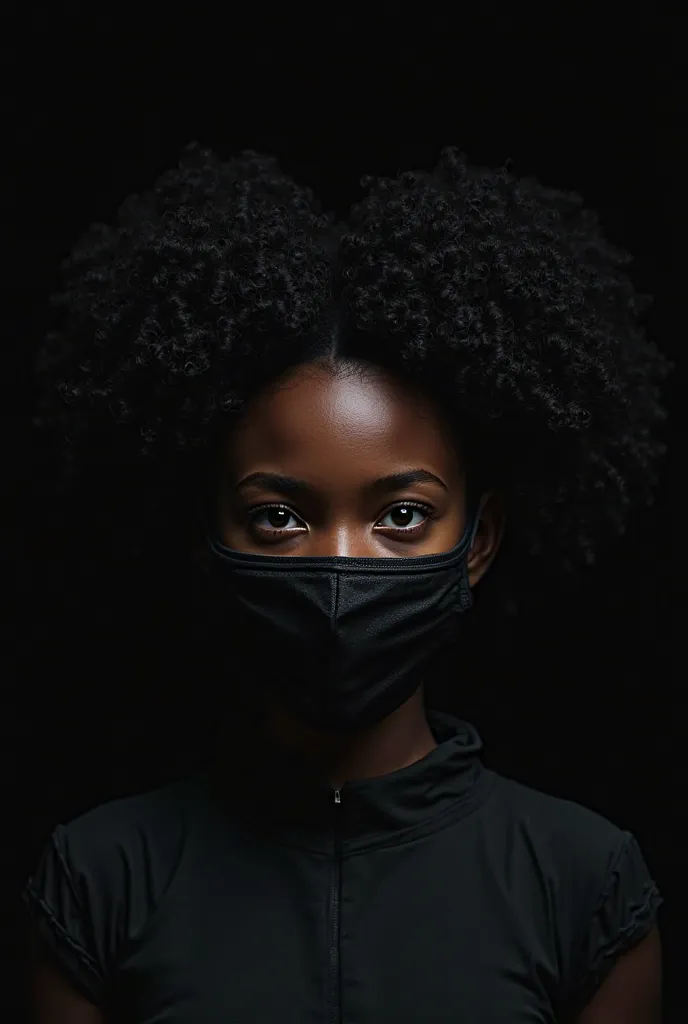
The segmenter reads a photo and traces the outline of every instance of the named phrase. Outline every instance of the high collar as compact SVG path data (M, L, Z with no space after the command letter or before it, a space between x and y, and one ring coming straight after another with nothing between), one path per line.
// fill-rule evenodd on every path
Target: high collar
M426 756L410 765L382 776L346 782L337 792L328 782L308 771L300 759L259 739L246 751L246 744L237 745L230 756L201 777L211 795L243 825L266 836L319 850L331 850L333 834L339 836L344 848L355 849L388 843L399 833L432 831L470 811L485 792L486 774L479 759L483 744L474 726L443 712L427 711L428 722L437 744Z

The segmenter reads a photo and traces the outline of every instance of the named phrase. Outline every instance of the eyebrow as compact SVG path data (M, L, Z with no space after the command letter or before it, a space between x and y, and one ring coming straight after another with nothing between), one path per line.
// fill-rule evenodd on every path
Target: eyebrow
M448 491L448 487L439 477L425 469L417 468L390 474L380 478L365 485L363 490L372 495L376 495L394 490L401 490L414 484L424 482L439 485L443 490ZM261 485L290 496L295 497L302 495L313 495L318 490L306 482L295 478L276 473L259 471L251 474L241 480L236 486L237 490L252 485Z

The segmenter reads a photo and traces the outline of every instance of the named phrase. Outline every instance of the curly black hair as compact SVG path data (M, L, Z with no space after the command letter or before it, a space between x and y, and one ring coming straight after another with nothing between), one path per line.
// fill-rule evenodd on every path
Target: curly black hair
M510 561L527 562L529 580L539 565L561 578L592 562L604 541L624 531L631 508L651 502L658 457L665 451L656 429L665 416L660 387L673 364L647 339L639 321L649 299L637 294L624 269L631 257L604 240L596 217L577 196L515 177L508 166L495 171L472 167L455 148L444 149L433 172L402 173L395 179L363 177L364 196L343 224L323 211L311 192L284 175L275 159L248 151L225 163L193 142L176 169L162 175L151 192L129 198L119 210L117 226L95 225L62 265L64 285L55 299L62 318L40 348L35 366L40 398L33 422L59 442L59 482L66 487L104 459L143 471L151 508L169 507L170 489L183 501L205 476L217 438L255 390L290 367L317 358L363 358L422 385L450 413L471 451L479 483L498 486L506 499Z

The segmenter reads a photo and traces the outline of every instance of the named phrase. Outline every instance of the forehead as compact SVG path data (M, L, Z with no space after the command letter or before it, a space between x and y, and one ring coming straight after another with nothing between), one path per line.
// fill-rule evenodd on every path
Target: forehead
M292 371L250 403L233 433L229 446L237 458L282 458L287 455L329 459L364 455L415 461L431 459L437 463L454 457L456 453L447 424L428 398L374 367L346 367L336 372L315 363Z

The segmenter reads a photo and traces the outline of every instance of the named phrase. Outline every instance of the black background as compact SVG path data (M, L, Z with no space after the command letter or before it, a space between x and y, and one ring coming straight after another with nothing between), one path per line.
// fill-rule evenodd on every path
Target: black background
M29 439L30 359L45 324L46 301L60 258L90 221L110 219L126 194L149 186L193 138L226 157L244 147L270 152L342 216L359 194L359 176L432 164L441 145L456 144L477 164L513 160L515 172L578 191L600 211L609 236L635 254L632 275L640 289L656 296L647 327L679 365L669 390L672 417L665 432L670 448L654 508L636 515L628 537L566 598L550 592L527 615L507 624L486 623L465 666L465 686L450 697L450 709L476 722L484 738L487 764L530 784L586 804L636 834L665 898L661 922L665 950L666 1020L680 1020L686 951L685 900L686 821L682 651L685 599L678 485L684 458L685 228L685 18L622 18L610 11L579 24L533 18L457 16L449 5L421 5L416 11L378 4L339 16L322 6L314 15L193 5L174 15L171 4L147 9L56 3L50 9L5 7L0 98L5 155L0 165L0 197L7 264L0 277L3 293L3 546L7 603L2 673L3 897L10 908L52 826L102 801L180 775L203 756L203 735L190 725L189 689L204 682L202 631L185 627L189 611L183 549L145 565L109 565L106 545L90 547L79 524L83 504L57 508L41 489L41 466ZM12 916L4 915L5 964L14 957Z

